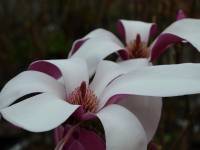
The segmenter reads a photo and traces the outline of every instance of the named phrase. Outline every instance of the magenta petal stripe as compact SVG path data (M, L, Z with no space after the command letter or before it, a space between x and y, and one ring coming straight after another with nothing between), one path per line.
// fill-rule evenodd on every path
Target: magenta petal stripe
M166 48L175 43L180 42L183 40L188 42L192 45L199 51L200 51L200 27L200 20L198 19L185 18L177 21L173 23L160 34L151 45L150 47L151 51L151 59L152 61L157 59L160 54L163 53Z
M156 42L153 46L151 50L151 61L154 61L159 58L159 57L170 45L170 44L174 43L173 44L181 42L183 39L172 34L161 34L158 38Z
M37 61L36 61L30 64L28 68L28 70L32 70L42 72L47 74L55 78L56 79L60 78L62 75L62 74L59 68L55 65L54 64L44 60L39 60Z
M125 39L126 44L130 43L130 42L135 40L137 35L139 34L141 37L142 42L144 42L148 43L149 37L153 35L157 32L157 28L155 23L149 23L140 21L124 20L119 20L117 24L117 29L122 39Z

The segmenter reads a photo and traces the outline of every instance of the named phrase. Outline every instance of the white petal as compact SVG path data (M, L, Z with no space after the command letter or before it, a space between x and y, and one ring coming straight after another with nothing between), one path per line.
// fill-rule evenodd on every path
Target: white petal
M152 54L152 60L154 60L159 57L159 56L169 45L182 41L182 39L187 41L191 44L198 50L200 51L200 20L198 19L194 19L187 18L176 21L172 24L161 33L152 44L151 46Z
M146 132L148 142L151 141L155 133L158 126L161 115L162 105L162 99L159 97L141 96L131 95L133 96L129 96L121 100L118 104L119 104L125 107L134 114L135 114L143 126Z
M104 128L106 140L106 150L146 150L147 148L147 141L145 132L142 126L139 121L134 114L133 114L126 109L120 106L116 105L109 105L99 112L97 115L101 122Z
M119 64L109 61L101 61L97 67L96 73L93 80L90 85L90 87L95 93L98 98L102 92L107 85L114 79L120 75L121 75L128 72L132 71L141 67L148 66L148 60L146 59L133 59L125 61L117 63Z
M119 39L111 32L104 29L103 29L100 28L96 29L92 31L82 38L75 41L73 44L68 56L70 57L74 53L81 47L84 42L90 38L103 37L105 37L117 43L123 47L123 45Z
M145 67L150 65L152 64L150 64L148 59L146 59L140 58L142 59L131 59L124 61L122 61L118 63L120 66L126 73L140 68L143 67Z
M79 106L77 105L72 105L56 97L56 96L45 93L46 94L40 94L18 103L6 108L1 110L1 112L4 118L8 121L17 126L32 132L41 132L50 130L55 128L64 122Z
M48 75L50 72L61 72L62 76L65 86L66 90L68 94L70 93L76 88L80 86L82 81L84 81L88 84L89 77L88 73L88 69L85 61L80 59L74 58L72 59L65 59L49 60L45 60L37 61L31 64L32 65L28 68L33 69L39 71L44 71L46 74L46 71L43 66L43 65L40 66L40 64L45 64L43 63L48 64ZM57 76L52 76L56 78ZM59 74L57 73L56 73L56 75ZM56 68L57 66L57 70ZM35 67L36 66L38 67ZM61 81L62 83L62 80Z
M44 92L56 94L59 98L64 99L66 95L64 86L56 81L55 79L43 73L35 71L24 71L12 79L5 85L1 91L0 96L0 109L9 105L15 101L19 98L23 97L25 95L37 92Z
M148 59L131 59L129 60L120 62L117 64L113 62L107 61L103 61L98 65L96 73L94 78L91 84L91 88L95 93L99 100L101 101L101 95L104 91L104 90L113 80L121 75L137 69L141 69L139 68L144 67L151 65L150 63L149 65ZM99 105L99 108L97 109L102 109L100 108L104 105ZM99 103L101 104L101 102Z
M70 50L68 54L68 58L69 58L82 46L89 38L84 37L79 39L78 39L74 41Z
M104 105L112 96L120 94L137 95L151 96L166 97L184 95L200 93L200 76L199 78L200 70L200 64L181 64L177 65L162 65L158 66L144 67L135 71L129 73L125 75L121 76L112 82L104 91L105 91L100 98L101 98L99 106L104 106Z
M149 37L150 35L154 34L155 31L156 33L156 24L152 23L148 23L140 21L124 20L120 20L118 26L118 30L125 30L123 31L124 33L122 34L126 34L123 36L125 36L125 40L127 44L130 43L130 42L135 40L138 33L140 36L142 41L148 43Z
M101 28L97 28L99 29L96 29L92 31L83 38L88 38L103 37L109 39L113 41L121 46L123 46L122 42L111 32L107 30Z
M79 49L73 56L72 54L72 58L81 58L87 61L87 63L89 70L89 74L92 75L96 69L97 66L99 62L107 56L113 53L124 48L119 45L119 44L114 42L108 38L106 37L95 37L97 38L92 38L87 40Z
M101 61L98 66L96 72L96 73L93 80L90 85L90 88L94 91L96 96L99 98L100 95L106 86L114 79L120 75L124 73L124 70L116 63L109 61Z

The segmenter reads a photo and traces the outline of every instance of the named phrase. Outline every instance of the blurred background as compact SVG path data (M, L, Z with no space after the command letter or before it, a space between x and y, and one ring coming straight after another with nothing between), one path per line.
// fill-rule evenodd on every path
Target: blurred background
M115 26L116 21L121 18L151 22L157 22L159 29L159 33L176 19L177 10L181 9L186 13L188 17L196 18L200 18L200 0L145 0L93 0L0 0L0 89L11 78L20 72L26 69L31 62L39 59L62 58L66 58L73 41L83 36L92 30L98 27L105 28L116 33ZM200 99L199 95L193 95L191 96L184 96L172 98L165 98L164 103L162 116L158 130L152 142L155 143L160 150L200 150ZM52 132L37 134L24 131L12 126L4 120L0 120L0 150L28 150L53 149ZM171 48L154 63L159 64L171 64L187 62L200 62L200 53L188 44L178 44Z

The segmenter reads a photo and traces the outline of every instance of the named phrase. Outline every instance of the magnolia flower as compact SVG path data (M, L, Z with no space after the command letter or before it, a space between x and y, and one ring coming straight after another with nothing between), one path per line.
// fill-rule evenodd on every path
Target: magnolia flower
M70 51L69 57L74 58L76 57L85 59L89 67L89 74L92 75L95 71L96 65L103 59L114 52L118 52L120 56L121 60L118 60L118 64L131 71L134 66L143 67L152 66L151 61L156 60L171 44L183 41L189 42L195 47L199 50L200 48L199 40L200 38L200 27L200 20L194 19L185 18L186 16L183 11L179 11L177 16L177 20L173 23L167 28L149 45L149 38L151 35L155 35L156 29L156 23L148 23L139 21L121 20L117 23L117 28L122 40L121 42L113 33L103 29L97 29L91 32L84 37L75 41ZM125 107L138 116L144 127L147 134L147 138L148 142L151 140L157 128L160 119L162 107L162 99L159 97L152 97L134 95L123 98L123 101L117 103ZM124 45L122 41L126 42Z
M183 13L181 10L177 16L178 20L173 23L168 27L149 45L149 37L155 34L156 30L156 23L148 23L139 21L121 20L117 23L117 29L119 33L122 40L121 41L112 33L104 29L97 29L91 32L84 37L75 41L69 53L69 57L75 57L82 58L86 60L90 70L90 74L91 76L94 72L98 62L114 52L119 52L122 59L143 58L147 59L150 61L154 61L171 45L178 42L185 41L189 42L191 44L198 50L200 49L200 41L199 43L200 35L200 20L198 19L184 18ZM126 41L124 45L122 41Z
M68 124L70 116L75 118L79 122L97 117L103 126L105 134L106 150L145 150L147 146L149 134L149 130L148 125L144 125L145 120L154 119L156 115L151 118L145 118L148 116L138 115L146 110L138 109L135 110L135 114L120 105L114 104L124 96L129 95L138 95L164 97L200 93L200 80L199 76L200 70L200 64L163 65L159 66L143 67L133 66L132 71L128 72L127 68L115 63L108 61L101 61L98 66L93 80L89 84L89 77L86 62L80 59L75 59L63 60L45 60L37 61L31 64L28 71L24 71L9 81L3 88L0 94L0 111L3 118L15 125L29 131L38 132L48 131L64 125ZM62 138L58 144L57 149L62 149L67 142L68 134ZM78 141L71 146L83 150L85 145ZM16 100L27 95L30 97L19 102ZM149 111L153 111L154 106L150 105ZM33 93L37 93L35 96L29 95ZM141 103L136 104L139 108ZM95 149L101 149L99 146ZM72 127L71 133L74 129ZM74 126L79 125L79 123Z

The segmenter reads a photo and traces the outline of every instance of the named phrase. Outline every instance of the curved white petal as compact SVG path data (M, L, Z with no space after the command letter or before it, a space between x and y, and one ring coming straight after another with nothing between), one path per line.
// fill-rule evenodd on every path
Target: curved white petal
M163 53L165 49L169 46L174 43L181 42L179 41L185 40L189 42L191 44L198 50L200 51L200 20L198 19L185 18L177 21L173 23L161 33L151 45L150 48L152 52L151 57L152 60L154 60L159 57L161 53Z
M139 121L134 114L133 114L126 109L120 106L116 105L109 105L99 112L98 111L97 115L101 122L104 128L106 141L106 150L146 150L147 148L147 141L145 132L142 126Z
M97 67L97 69L93 80L90 85L90 87L94 92L97 97L98 99L100 95L106 86L114 79L120 75L124 73L124 70L116 63L109 61L101 61Z
M136 115L136 116L139 120L143 126L145 130L147 137L148 142L151 141L157 129L161 115L162 107L162 99L159 97L157 97L143 96L132 95L120 100L119 104L123 106Z
M72 57L70 56L72 55L82 46L84 42L88 40L89 38L104 37L105 37L117 43L123 47L123 45L119 39L111 32L107 30L101 28L97 28L99 29L96 29L92 31L82 38L77 40L74 42L70 51L68 57Z
M101 98L99 105L102 106L109 100L112 96L120 94L137 95L151 96L166 97L183 95L200 93L200 76L199 78L200 70L200 64L180 64L178 65L162 65L158 66L144 67L135 71L129 73L125 75L121 76L112 82L104 91L104 92L100 98Z
M101 28L97 29L91 32L87 35L84 37L89 38L101 37L109 39L116 43L122 47L123 47L123 45L121 41L116 37L118 36L116 36L111 32L107 30Z
M124 61L122 61L118 63L120 66L124 71L125 73L126 71L126 73L134 70L139 69L142 67L145 67L151 65L150 63L149 65L149 60L144 58L144 59L142 58L140 59L131 59Z
M94 91L96 96L99 98L100 95L103 91L106 86L113 80L117 77L125 73L132 71L141 67L148 66L149 64L147 59L129 59L131 60L124 61L117 63L116 63L109 61L101 61L97 67L96 73L93 80L90 85L90 88Z
M1 115L2 113L3 118L15 125L29 131L36 132L41 132L51 130L55 128L64 122L79 106L77 105L72 105L64 101L53 95L52 95L45 93L44 94L40 94L23 101L1 110Z
M141 38L141 41L144 42L148 43L149 37L150 35L154 34L155 31L156 33L156 24L154 23L148 23L140 21L124 20L119 20L118 25L118 30L122 35L124 37L127 44L136 39L137 34L139 34Z
M65 89L63 85L59 83L53 78L50 76L40 72L36 71L24 71L9 81L3 88L0 93L0 109L5 107L11 104L19 98L23 97L25 95L37 92L45 92L54 94L58 96L59 98L64 99L66 95Z
M79 49L79 50L70 57L75 58L81 58L87 61L87 63L89 70L89 74L92 75L96 69L96 67L100 61L106 57L107 56L113 53L118 51L119 50L124 48L117 43L116 43L108 38L106 37L95 37L97 38L92 38L87 40Z
M31 64L29 68L29 69L38 71L43 72L49 74L49 73L57 75L60 74L57 72L60 72L62 76L65 86L67 93L71 93L75 88L79 87L82 81L84 81L88 84L89 79L88 70L87 66L85 61L80 59L74 58L72 59L65 59L49 60L45 60L37 61ZM45 68L43 64L48 64ZM51 75L55 78L58 76L56 76Z

